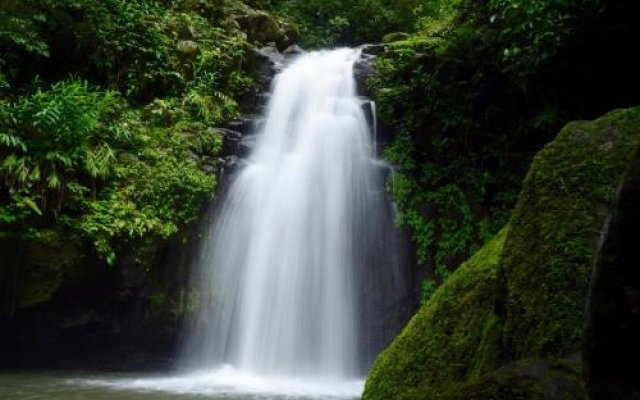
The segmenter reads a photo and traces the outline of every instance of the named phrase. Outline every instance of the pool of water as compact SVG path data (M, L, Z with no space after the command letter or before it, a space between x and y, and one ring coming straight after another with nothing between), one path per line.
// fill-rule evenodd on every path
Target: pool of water
M166 399L179 400L195 399L200 400L212 399L221 400L345 400L359 399L363 388L363 381L300 380L283 377L263 377L239 372L229 367L214 371L206 371L174 375L118 373L60 372L0 372L0 400L82 400L86 399L99 400L105 399L114 400L162 400Z

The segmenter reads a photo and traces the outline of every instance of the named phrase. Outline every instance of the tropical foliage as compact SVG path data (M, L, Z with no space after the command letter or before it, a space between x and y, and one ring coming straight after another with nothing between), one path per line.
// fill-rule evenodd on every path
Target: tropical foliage
M0 6L0 176L0 234L2 238L29 238L36 241L51 226L62 229L79 241L92 244L98 255L113 264L120 250L135 243L141 244L173 235L181 225L194 221L203 205L212 195L217 180L202 168L204 164L215 170L223 139L212 127L237 117L240 112L239 98L254 90L253 67L245 54L250 47L236 26L225 25L222 20L234 5L205 2L137 0L59 1L39 0L9 1Z

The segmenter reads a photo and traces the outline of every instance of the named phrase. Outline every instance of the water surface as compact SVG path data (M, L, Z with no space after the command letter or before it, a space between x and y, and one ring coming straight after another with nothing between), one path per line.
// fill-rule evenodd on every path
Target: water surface
M266 378L236 371L228 366L220 370L179 375L116 373L58 372L0 372L0 400L82 400L86 399L99 400L105 399L140 400L152 399L157 400L204 400L208 399L225 400L347 400L359 398L363 385L363 381L328 381L298 380L273 377Z

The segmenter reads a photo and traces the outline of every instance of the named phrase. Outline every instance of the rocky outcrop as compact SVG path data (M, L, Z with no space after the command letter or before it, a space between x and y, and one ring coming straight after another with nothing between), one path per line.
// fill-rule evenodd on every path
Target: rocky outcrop
M618 183L628 166L640 135L640 109L614 111L595 121L570 123L534 158L507 231L503 232L456 271L436 292L389 348L378 358L367 381L364 399L557 399L580 399L585 397L580 371L580 363L576 356L580 351L588 282L599 236Z
M359 94L369 97L373 97L373 94L370 89L367 81L375 75L375 60L377 55L384 50L385 47L381 45L363 45L360 59L354 64L354 73L357 85L357 89Z
M23 310L48 302L66 281L77 279L83 274L80 266L85 257L83 250L79 245L64 239L60 232L52 229L41 232L38 238L0 242L0 283L6 283L0 287L0 305L4 306L0 313L13 315Z
M640 246L640 152L639 150L619 189L616 201L611 211L601 242L592 277L587 308L587 317L585 330L584 369L589 395L592 400L625 400L640 399L640 376L637 368L633 367L640 357L640 344L637 339L640 332L640 272L638 261L638 250Z

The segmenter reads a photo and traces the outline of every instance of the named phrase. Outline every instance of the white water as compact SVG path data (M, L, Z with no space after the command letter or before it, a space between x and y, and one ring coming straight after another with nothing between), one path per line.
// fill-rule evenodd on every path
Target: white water
M345 397L357 396L362 388L361 378L375 355L397 329L393 321L378 328L384 316L374 295L397 299L405 284L397 267L396 240L390 222L389 205L385 197L380 163L372 159L373 149L372 133L356 93L353 66L360 54L358 50L341 49L304 54L276 77L263 128L259 131L255 149L231 185L213 221L213 228L200 251L195 278L198 289L199 312L190 329L185 352L185 367L198 371L185 378L174 378L173 387L209 382L202 387L222 388L216 382L246 393L260 392L327 397L333 394Z
M227 365L217 370L170 377L163 376L151 377L102 377L66 380L67 385L82 387L96 387L124 393L148 392L153 393L165 393L173 396L178 399L222 398L226 400L265 399L286 400L301 399L349 399L359 397L362 391L363 382L359 380L346 381L326 380L318 380L312 381L294 378L285 378L277 379L239 371ZM128 399L124 394L121 398Z

